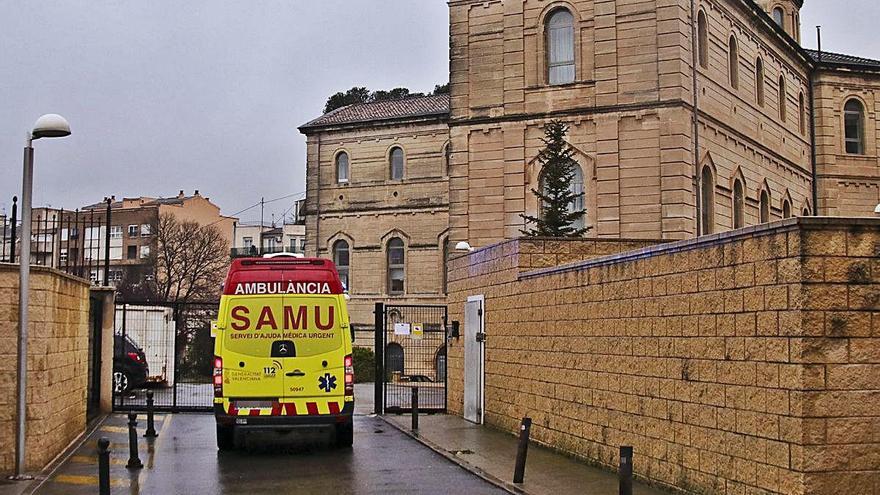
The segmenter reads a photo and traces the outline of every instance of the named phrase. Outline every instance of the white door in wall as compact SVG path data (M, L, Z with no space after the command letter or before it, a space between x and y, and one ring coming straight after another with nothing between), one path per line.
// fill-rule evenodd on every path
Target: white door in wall
M484 393L484 364L485 354L484 350L485 336L483 313L484 297L483 295L469 297L465 307L464 352L464 418L478 424L483 423Z

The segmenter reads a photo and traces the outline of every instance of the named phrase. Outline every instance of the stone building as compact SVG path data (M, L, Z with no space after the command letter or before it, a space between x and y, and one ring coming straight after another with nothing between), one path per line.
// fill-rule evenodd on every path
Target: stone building
M880 200L876 92L880 89L880 61L802 49L798 0L654 0L524 0L518 1L450 0L450 98L430 97L341 108L301 127L308 138L307 179L307 231L316 241L316 254L330 256L334 245L353 249L349 266L358 322L368 322L367 306L389 295L388 242L396 238L405 244L408 300L443 301L443 248L464 240L475 248L519 236L524 224L521 214L537 215L539 207L531 189L541 187L538 159L545 123L557 119L566 122L580 168L572 187L582 193L589 238L685 239L800 215L870 216ZM407 173L401 180L392 177L394 145L400 145L407 158Z
M353 325L372 325L374 302L381 300L398 303L445 304L445 260L447 256L449 173L448 95L439 95L350 106L335 110L299 128L307 137L307 170L306 217L307 254L333 259L349 292L349 310Z

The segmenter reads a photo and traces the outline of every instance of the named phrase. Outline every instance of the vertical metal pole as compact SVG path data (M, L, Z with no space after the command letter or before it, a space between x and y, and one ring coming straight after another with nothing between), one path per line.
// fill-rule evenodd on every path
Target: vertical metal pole
M531 418L525 417L522 421L520 429L520 433L514 474L513 478L513 482L518 484L523 483L526 460L529 441L530 429L532 421Z
M633 446L620 446L619 473L619 495L632 495L633 491L633 464L632 460L633 456Z
M173 356L174 364L174 381L172 389L172 411L177 413L178 388L180 363L178 358L179 356L179 336L181 331L180 318L180 308L179 303L173 303L173 316L175 323L174 348Z
M263 238L264 216L264 199L265 198L261 197L261 207L260 230L260 235L259 244L260 252L257 254L261 256L264 254L263 249Z
M375 369L374 392L374 414L383 414L383 390L385 378L383 358L384 356L384 348L382 343L385 330L384 325L384 304L380 302L375 303L374 314L374 323L375 327L374 342Z
M13 198L12 214L11 237L11 242L9 258L9 263L15 263L15 249L17 229L17 203L18 199L15 195Z
M99 481L99 495L110 495L110 489L109 460L110 454L109 447L110 443L108 439L103 437L98 440L98 459Z
M419 396L419 390L418 386L413 386L411 392L411 415L412 419L411 423L411 428L412 432L417 434L419 429L419 404L418 400Z
M15 479L29 479L24 474L26 462L26 419L27 363L29 291L29 277L31 225L31 213L33 177L33 150L30 137L24 150L22 201L22 222L20 264L19 305L19 325L17 383L17 426L15 472Z
M106 212L106 220L105 241L104 252L105 250L104 269L103 286L106 287L109 285L109 264L110 242L111 216L111 199L107 197L106 201L107 205Z

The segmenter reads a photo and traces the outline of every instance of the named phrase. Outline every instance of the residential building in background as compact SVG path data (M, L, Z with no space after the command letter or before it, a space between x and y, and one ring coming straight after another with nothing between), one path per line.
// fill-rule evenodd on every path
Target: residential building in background
M348 106L331 112L300 127L307 138L307 186L305 216L308 255L333 259L350 296L349 309L352 325L372 326L374 303L381 300L410 304L436 304L445 302L445 262L448 252L447 238L449 197L449 136L447 124L449 95L436 95Z
M292 220L276 226L270 223L262 225L258 222L239 222L234 225L234 241L231 248L233 258L285 252L299 254L304 254L306 244L305 223L296 223Z

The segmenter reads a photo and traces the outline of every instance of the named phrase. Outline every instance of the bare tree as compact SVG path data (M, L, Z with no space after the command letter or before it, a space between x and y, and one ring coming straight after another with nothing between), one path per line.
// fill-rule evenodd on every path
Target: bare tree
M201 225L192 221L182 221L170 214L161 214L159 220L157 234L157 250L155 258L157 295L161 300L181 302L215 299L218 295L229 265L229 246L220 229L212 225Z

